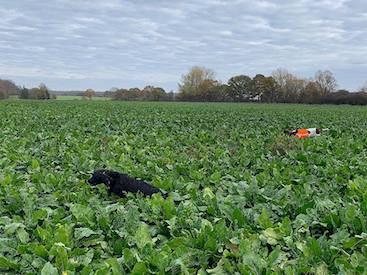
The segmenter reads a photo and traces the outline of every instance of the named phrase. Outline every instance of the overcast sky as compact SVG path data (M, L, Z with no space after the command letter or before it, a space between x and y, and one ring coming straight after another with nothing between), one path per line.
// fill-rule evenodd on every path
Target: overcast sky
M0 78L13 79L17 84L31 87L43 82L52 89L63 90L93 88L97 90L104 90L114 87L143 87L149 84L160 86L168 90L175 90L182 74L194 65L205 66L215 71L218 79L226 82L229 77L240 74L253 76L257 73L269 74L278 67L286 68L302 77L312 77L317 70L331 70L337 78L340 87L354 90L362 86L367 80L367 0L176 0L28 0L0 0Z

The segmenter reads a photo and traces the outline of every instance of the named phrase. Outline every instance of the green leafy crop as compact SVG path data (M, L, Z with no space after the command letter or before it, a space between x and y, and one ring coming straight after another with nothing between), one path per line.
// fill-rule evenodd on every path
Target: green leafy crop
M286 274L367 274L367 109L363 107L239 104L98 102L14 102L0 102L0 272L8 274ZM85 181L94 169L103 167L123 172L148 181L171 194L165 201L159 194L147 199L137 194L121 198L108 195L105 186L90 187ZM328 133L315 139L297 140L284 136L283 130L297 127L318 127L331 129Z

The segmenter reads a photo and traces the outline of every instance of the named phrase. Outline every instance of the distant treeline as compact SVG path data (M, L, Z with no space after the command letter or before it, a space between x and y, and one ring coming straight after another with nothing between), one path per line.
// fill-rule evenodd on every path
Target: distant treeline
M0 99L6 99L10 96L17 96L21 99L31 99L38 100L55 99L56 97L47 87L45 84L41 84L37 87L30 89L24 87L20 87L16 85L13 81L9 80L1 80L0 78Z
M163 88L148 86L141 90L137 88L127 89L114 89L106 93L115 100L135 100L158 101L191 101L214 102L254 102L277 103L295 103L318 104L340 104L367 105L367 85L356 92L350 92L346 90L338 90L337 82L331 71L318 71L313 79L301 79L284 69L279 69L273 72L272 76L266 76L259 74L252 78L246 75L240 75L232 77L224 84L215 79L215 75L212 70L197 66L192 68L188 73L183 75L178 88L178 93L166 93Z
M192 101L215 102L254 102L277 103L334 104L367 105L367 84L358 91L352 92L342 89L338 89L337 81L330 71L318 71L313 79L301 79L284 69L279 69L273 72L271 76L266 76L258 73L255 77L244 75L239 75L231 77L226 83L222 83L216 79L213 71L206 68L196 66L190 69L188 73L183 75L178 86L178 93L170 92L167 93L163 88L151 86L147 86L143 89L135 88L126 89L113 88L105 92L96 92L92 89L88 89L83 92L74 91L73 95L80 95L87 99L97 96L102 96L109 97L115 100L134 101ZM58 92L52 93L43 83L38 87L30 89L18 87L11 80L0 80L0 99L5 99L12 95L17 95L22 99L51 99L56 98L56 95L66 95L69 93L63 92Z
M10 80L1 80L0 78L0 99L5 99L13 95L18 95L20 90L18 86L17 86Z
M155 101L174 101L175 99L175 94L172 92L167 93L163 88L151 86L146 86L144 89L140 90L139 88L125 89L118 89L113 91L105 92L111 97L115 100L125 100L130 101L128 100Z
M272 76L266 76L259 74L252 78L246 75L240 75L232 77L224 84L215 79L214 71L201 67L193 67L187 74L183 75L179 88L179 93L176 100L187 101L218 101L241 102L291 103L322 104L342 104L367 105L367 85L356 92L352 93L346 90L338 90L337 82L331 71L318 71L313 79L301 79L284 69L279 69L273 72Z

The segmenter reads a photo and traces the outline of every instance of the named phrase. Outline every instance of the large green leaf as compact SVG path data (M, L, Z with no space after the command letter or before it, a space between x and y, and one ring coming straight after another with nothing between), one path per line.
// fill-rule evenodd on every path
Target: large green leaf
M56 268L49 262L47 262L43 267L41 271L41 275L57 275L59 274L57 268Z
M0 256L0 270L18 270L20 266L19 264L12 261L3 256Z
M209 272L220 274L364 274L366 270L367 220L367 176L367 111L365 107L252 104L149 103L137 102L99 102L78 100L68 102L0 101L0 268L3 273L40 273L95 274L146 273L167 274L204 274ZM91 186L86 182L94 169L105 168L122 172L149 182L170 194L166 200L159 193L148 198L130 194L123 199L109 193L105 185ZM283 135L284 128L315 127L330 128L328 133L314 139L296 140Z

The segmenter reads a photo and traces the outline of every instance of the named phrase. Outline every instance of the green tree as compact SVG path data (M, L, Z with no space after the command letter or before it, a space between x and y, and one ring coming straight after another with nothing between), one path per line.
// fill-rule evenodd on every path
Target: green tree
M30 95L29 94L29 89L28 89L24 87L20 90L19 98L22 99L29 99Z
M111 97L115 100L127 100L127 98L128 90L126 89L119 89L115 91L111 94L114 95Z
M142 95L141 95L143 100L155 101L159 101L164 99L166 95L166 93L164 89L159 87L149 86L147 86L141 91Z
M271 77L266 77L263 79L264 83L263 87L264 89L261 95L261 101L266 102L271 102L269 103L277 102L279 99L279 88L275 80L270 76Z
M151 90L153 100L155 101L159 101L164 99L166 95L166 93L164 89L160 87L154 87L152 91Z
M132 88L130 89L120 89L114 92L113 95L113 99L116 100L124 100L126 101L137 100L140 98L142 98L142 93L139 88Z
M239 75L233 77L228 80L228 87L227 91L228 93L228 97L233 101L246 101L250 100L252 91L253 91L253 83L252 79L248 76L244 75Z
M314 81L309 81L306 85L300 96L300 103L306 103L311 104L311 103L315 104L316 103L320 103L321 97L320 89L319 88L318 84Z
M222 88L223 87L218 81L210 79L206 79L199 85L198 90L199 91L195 98L195 100L204 101L222 101L224 96L224 92Z
M252 95L252 99L255 100L260 100L264 102L275 102L278 100L279 96L279 88L275 80L270 76L271 77L266 77L263 75L259 74L254 77L253 82L254 87Z
M261 96L263 93L265 88L264 87L264 82L265 76L261 74L257 74L253 79L253 89L250 96L251 100L255 100L256 101L260 100Z
M142 97L142 93L140 89L138 88L130 88L128 91L128 100L136 100Z

